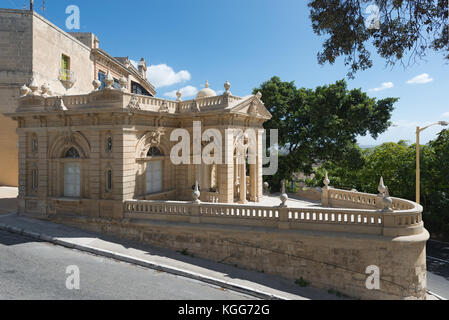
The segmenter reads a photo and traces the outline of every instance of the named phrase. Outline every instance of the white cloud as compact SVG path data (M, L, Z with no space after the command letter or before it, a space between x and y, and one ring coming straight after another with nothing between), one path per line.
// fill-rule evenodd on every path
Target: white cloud
M390 89L394 87L394 83L392 82L385 82L383 83L382 83L380 87L375 88L371 89L368 90L372 92L377 92L382 91L388 89Z
M449 118L449 112L446 112L442 114L442 117L447 118Z
M166 64L159 64L157 65L150 65L147 69L147 79L157 88L159 88L173 85L187 81L191 80L191 74L187 70L183 70L176 72L171 67ZM135 60L130 60L133 65L137 68L139 62L133 61Z
M180 90L182 94L182 98L185 98L194 96L198 93L198 89L195 87L191 86L187 86L180 89L178 89ZM164 96L171 98L177 98L175 93L179 90L174 90L173 91L169 91L171 92L164 93Z
M417 76L407 81L407 84L423 84L428 83L433 81L434 79L429 76L429 74L425 73L422 74Z

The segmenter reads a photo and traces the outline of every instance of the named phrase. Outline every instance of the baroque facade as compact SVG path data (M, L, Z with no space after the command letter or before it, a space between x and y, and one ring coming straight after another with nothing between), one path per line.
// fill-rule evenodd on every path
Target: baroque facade
M81 215L121 218L123 201L135 199L144 200L170 200L191 201L194 187L196 183L201 191L201 200L208 202L233 203L258 202L262 196L262 153L263 123L271 118L258 93L243 98L231 95L229 82L224 83L225 91L219 96L207 86L192 100L182 101L180 91L177 100L173 101L129 93L124 78L120 82L121 88L115 88L113 76L109 72L105 79L106 87L102 88L97 78L93 82L93 92L84 95L50 96L46 90L35 83L22 87L17 110L7 115L18 122L19 148L19 212L46 215L60 213L75 213ZM174 162L171 156L173 148L181 142L178 136L172 137L173 130L185 129L189 139L187 149L178 153L188 159L181 163ZM212 163L203 162L202 157L206 148L210 148L209 155L220 154L221 159ZM206 135L213 130L221 139ZM251 153L253 161L246 163Z

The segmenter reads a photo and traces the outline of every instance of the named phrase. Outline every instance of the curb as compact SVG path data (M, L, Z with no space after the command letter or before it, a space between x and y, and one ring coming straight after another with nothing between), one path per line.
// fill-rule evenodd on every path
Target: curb
M265 300L288 300L288 299L280 296L230 282L225 281L215 278L206 276L193 272L182 269L169 266L162 264L158 264L136 258L130 256L92 247L85 245L81 245L42 234L11 226L0 223L0 229L8 232L17 234L51 243L71 249L75 249L83 252L87 252L92 254L109 258L124 262L159 271L199 281L217 286Z

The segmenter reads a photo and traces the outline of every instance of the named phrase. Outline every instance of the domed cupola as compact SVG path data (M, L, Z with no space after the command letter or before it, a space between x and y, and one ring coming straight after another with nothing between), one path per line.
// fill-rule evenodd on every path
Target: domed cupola
M205 88L199 91L196 97L196 99L211 97L213 97L217 96L216 92L213 90L209 88L209 84L208 81L206 81Z

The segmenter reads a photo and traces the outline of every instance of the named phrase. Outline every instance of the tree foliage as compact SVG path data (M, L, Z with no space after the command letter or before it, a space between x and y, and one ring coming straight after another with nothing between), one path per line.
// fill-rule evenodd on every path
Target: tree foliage
M449 35L448 12L448 0L378 0L374 2L370 0L311 0L309 4L311 21L314 32L319 35L329 35L323 45L323 49L318 55L318 60L320 64L328 63L333 64L340 55L345 57L345 63L349 68L348 76L352 78L357 71L371 68L373 64L368 48L371 44L380 56L386 60L388 65L393 65L400 61L405 67L424 57L429 50L444 52L444 59L449 61ZM373 28L367 28L366 23L371 18L366 12L367 7L375 3L378 9L378 25Z
M379 100L370 97L359 89L348 90L346 82L342 80L332 84L318 87L314 89L297 88L293 82L282 82L279 77L274 77L257 88L253 92L261 91L265 105L272 114L272 119L265 124L265 129L279 129L279 146L284 152L279 159L279 170L274 180L287 179L291 177L292 172L302 171L307 173L311 171L313 165L327 160L340 161L350 160L355 163L361 162L361 151L356 145L356 137L370 134L374 139L389 127L391 115L396 98L390 98Z

